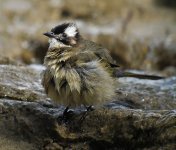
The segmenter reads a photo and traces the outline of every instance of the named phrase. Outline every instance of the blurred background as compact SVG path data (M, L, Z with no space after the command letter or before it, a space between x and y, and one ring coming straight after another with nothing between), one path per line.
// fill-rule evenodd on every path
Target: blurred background
M111 1L103 0L29 0L0 0L0 64L14 64L18 63L25 64L43 64L43 59L48 47L48 43L47 38L42 34L47 31L48 31L53 27L65 21L72 21L76 22L83 37L94 41L108 48L114 58L124 69L128 68L142 70L153 71L168 75L176 75L176 0L109 0Z

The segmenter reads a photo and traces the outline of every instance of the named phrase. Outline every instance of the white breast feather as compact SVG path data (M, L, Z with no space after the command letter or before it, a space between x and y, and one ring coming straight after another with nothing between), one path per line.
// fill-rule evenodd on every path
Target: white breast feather
M66 45L61 42L58 41L54 38L49 38L49 45L50 43L49 48L56 48L67 47L71 47L68 45Z

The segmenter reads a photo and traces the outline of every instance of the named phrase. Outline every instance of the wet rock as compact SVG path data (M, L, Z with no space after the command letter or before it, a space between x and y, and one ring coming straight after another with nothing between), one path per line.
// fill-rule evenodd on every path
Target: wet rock
M151 80L142 80L131 78L123 78L119 79L119 87L117 87L117 90L118 104L120 100L122 103L122 104L126 102L130 107L131 104L131 108L138 108L148 110L162 110L160 109L167 110L171 110L176 108L176 77L170 77L172 78L167 78L163 80L149 81Z
M174 109L176 106L176 97L175 93L176 89L176 77L171 77L161 80L155 80L157 81L149 80L141 80L133 78L122 78L118 79L117 84L117 95L114 100L114 102L119 102L114 105L117 106L121 105L123 106L127 105L127 108L154 109ZM7 98L16 99L24 101L42 101L47 99L42 86L40 82L42 77L41 73L44 68L42 65L17 66L13 65L0 65L0 98ZM144 72L138 72L142 74Z
M141 149L146 148L150 149L154 148L158 149L161 147L168 147L169 149L173 149L175 144L176 133L175 129L176 119L176 115L175 111L160 110L154 111L146 111L138 109L118 109L114 110L101 108L89 113L84 120L80 123L80 118L82 115L82 113L78 113L74 115L70 120L65 123L58 121L58 117L62 115L61 113L64 109L53 107L47 107L35 102L24 102L14 101L6 99L0 99L0 107L1 111L0 116L1 121L0 124L1 132L0 136L6 136L9 138L6 133L11 134L15 137L24 141L30 141L36 149L63 149L61 148L70 149L114 149L118 148L127 149L131 148L134 149Z
M40 65L21 66L7 65L0 65L0 137L2 145L6 145L7 149L8 149L14 145L18 150L31 149L43 149L47 150L54 149L127 149L160 149L161 147L165 149L174 149L175 144L176 132L175 128L176 122L176 113L174 109L176 108L176 97L175 93L176 89L176 77L155 81L124 78L118 80L117 94L115 99L103 106L95 107L95 110L90 112L86 115L83 107L73 109L74 113L65 120L62 120L62 115L64 107L59 105L53 104L46 96L40 82L41 79L40 74L44 68ZM81 120L82 115L85 115L85 119ZM9 146L5 144L9 142Z
M32 69L32 67L21 66L9 65L0 65L0 97L8 97L6 98L16 99L24 101L32 101L46 99L43 89L40 83L41 79L40 76L41 70L43 69L41 65L38 69L42 69L38 71Z

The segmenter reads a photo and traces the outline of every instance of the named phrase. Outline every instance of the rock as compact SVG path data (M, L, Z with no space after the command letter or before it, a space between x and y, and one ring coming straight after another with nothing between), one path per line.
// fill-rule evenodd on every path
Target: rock
M120 149L174 149L176 136L176 132L175 128L176 122L176 111L174 110L176 105L176 97L175 93L176 89L176 77L155 81L124 78L118 79L117 96L113 101L108 103L103 106L95 107L95 110L85 114L85 110L81 107L79 108L75 108L73 114L63 121L62 116L64 107L52 103L46 96L40 82L41 78L40 76L41 72L44 68L39 65L26 66L4 65L0 65L0 144L0 148L3 150L11 149L12 146L19 150L29 149L34 150L42 149L46 150L59 149ZM81 120L84 114L85 119Z
M41 78L40 76L41 70L35 70L31 67L22 66L8 65L0 65L0 97L8 98L25 101L29 101L42 100L46 99L46 95L45 95L42 87L40 83L41 82ZM39 67L42 69L42 66Z
M123 78L119 79L120 86L118 87L117 88L118 97L117 100L119 104L120 100L122 104L126 102L127 102L128 106L130 104L131 106L129 107L133 108L137 108L149 110L162 110L160 109L167 110L171 110L176 108L176 77L170 77L172 78L167 78L163 80L157 80L153 81L149 80L141 80L133 78Z
M64 148L69 149L85 149L113 149L117 148L126 149L132 148L133 149L141 149L145 148L152 149L157 149L161 147L167 147L172 150L174 147L176 135L175 125L176 123L176 112L171 110L160 110L152 111L136 109L119 109L113 110L109 109L101 108L89 113L85 119L81 123L80 120L81 115L80 113L71 118L65 125L62 121L57 121L57 117L62 115L63 109L55 107L47 107L35 102L24 102L14 101L6 99L0 99L0 111L1 109L0 118L1 119L0 126L1 132L0 136L6 136L8 140L13 134L13 137L25 142L26 141L30 142L37 149L60 149Z

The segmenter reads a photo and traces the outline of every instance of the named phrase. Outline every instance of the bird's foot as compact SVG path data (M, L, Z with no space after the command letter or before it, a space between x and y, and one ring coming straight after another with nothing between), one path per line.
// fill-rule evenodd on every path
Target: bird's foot
M80 121L81 124L85 119L88 114L88 112L90 112L94 110L94 108L91 104L90 106L83 106L87 109L86 110L81 117L79 121Z
M95 108L91 105L89 106L85 106L85 107L87 111L88 112L93 111Z
M58 122L59 121L63 123L67 123L72 116L73 115L73 111L71 110L69 110L69 106L67 106L63 112L62 116L58 118Z

